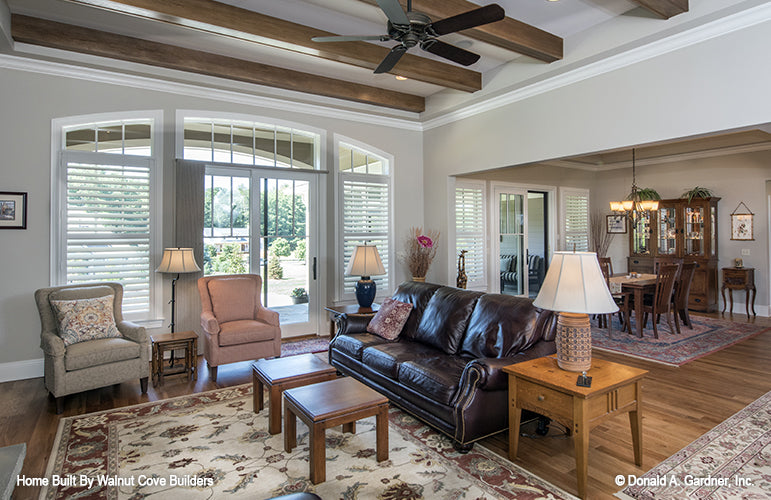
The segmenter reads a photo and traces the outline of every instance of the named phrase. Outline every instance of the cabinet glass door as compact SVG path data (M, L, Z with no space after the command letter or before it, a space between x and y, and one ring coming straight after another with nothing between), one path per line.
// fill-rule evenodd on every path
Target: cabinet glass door
M638 255L646 255L651 253L651 212L646 211L636 212L632 212L632 222L633 226L632 231L632 253Z
M685 210L684 239L685 247L684 254L692 256L704 256L704 234L705 212L704 207L698 206L688 206Z
M674 207L666 207L660 206L658 212L658 255L673 255L677 253L677 243L676 210Z

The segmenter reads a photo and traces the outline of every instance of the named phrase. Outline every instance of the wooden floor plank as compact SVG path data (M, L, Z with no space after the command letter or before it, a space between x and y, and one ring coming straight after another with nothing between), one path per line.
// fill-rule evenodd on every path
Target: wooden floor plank
M611 353L594 351L595 357L650 370L643 384L643 467L634 466L629 421L624 414L606 421L590 433L588 498L610 500L619 489L614 482L615 475L640 475L673 454L771 389L771 330L681 367L675 368ZM0 383L0 447L25 441L28 447L22 474L31 477L40 477L44 474L59 421L53 402L47 397L42 378ZM149 387L147 395L141 395L138 382L102 388L66 398L64 416L68 416L126 406L251 382L250 362L222 366L219 370L217 383L210 381L203 358L198 358L199 381L186 381L182 376L168 377L163 386ZM517 465L574 494L576 483L573 441L553 424L547 437L521 437ZM483 440L482 444L502 456L507 456L507 434L503 433ZM36 498L40 489L18 487L14 498ZM771 327L771 319L758 317L753 320L757 325ZM747 321L746 316L734 314L734 321Z

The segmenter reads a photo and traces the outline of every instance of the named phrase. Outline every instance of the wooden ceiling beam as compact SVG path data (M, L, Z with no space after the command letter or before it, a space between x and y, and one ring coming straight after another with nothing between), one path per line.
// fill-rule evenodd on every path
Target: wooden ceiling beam
M563 39L526 23L507 17L500 21L463 31L463 35L515 52L532 57L545 62L553 62L563 58ZM426 14L434 21L472 10L481 6L466 0L413 0L412 5L413 10ZM377 5L377 0L359 0L365 3ZM407 0L399 0L405 10L407 9Z
M664 19L668 19L681 13L688 12L689 8L688 0L631 0Z
M12 15L12 34L15 41L25 43L173 69L301 92L353 101L419 113L425 110L425 101L423 97L310 74L224 56L135 38L21 15Z
M311 37L336 35L331 33L211 0L67 0L73 3L90 6L212 33L301 53L374 70L389 52L389 48L365 42L323 43L312 42ZM472 70L406 53L391 73L419 81L468 92L474 92L481 89L481 74Z

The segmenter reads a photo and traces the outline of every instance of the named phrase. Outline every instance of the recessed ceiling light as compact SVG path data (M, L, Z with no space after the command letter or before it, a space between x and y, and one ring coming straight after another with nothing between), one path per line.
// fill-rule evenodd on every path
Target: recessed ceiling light
M409 78L399 75L397 75L394 77L398 80L403 81L408 79Z
M546 0L549 2L556 2L560 0L558 0Z

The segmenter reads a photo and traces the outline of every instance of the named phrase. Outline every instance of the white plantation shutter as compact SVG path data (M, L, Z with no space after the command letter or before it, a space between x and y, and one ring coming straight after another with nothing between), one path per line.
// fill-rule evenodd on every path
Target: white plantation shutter
M148 159L135 159L131 165L110 165L69 161L65 163L63 206L63 227L66 253L63 273L67 283L77 284L101 281L119 281L124 286L123 313L128 318L146 318L150 313L152 271L150 260L151 238L151 195L152 161Z
M457 181L455 185L455 258L456 266L458 256L461 250L467 250L465 257L465 270L468 280L467 289L485 289L487 283L485 269L485 257L486 253L485 236L485 188L484 183L476 183Z
M342 198L343 260L342 269L346 268L356 245L366 244L376 246L384 267L388 272L389 266L390 186L388 176L341 173L342 181ZM361 278L358 276L345 276L343 283L343 295L353 294L355 283ZM372 277L380 291L390 291L389 274Z
M576 189L562 189L561 194L562 199L561 203L563 216L561 221L563 238L564 243L563 250L572 251L575 247L575 251L589 251L589 230L590 226L589 205L589 191Z

